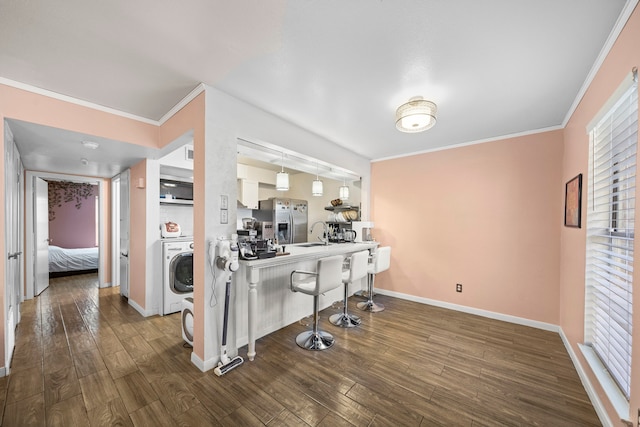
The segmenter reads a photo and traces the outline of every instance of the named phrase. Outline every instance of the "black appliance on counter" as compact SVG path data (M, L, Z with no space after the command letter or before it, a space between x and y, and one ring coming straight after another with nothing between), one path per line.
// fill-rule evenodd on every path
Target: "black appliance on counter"
M275 257L276 253L270 240L243 239L239 238L239 243L238 241L240 255L241 259L250 260L270 258Z

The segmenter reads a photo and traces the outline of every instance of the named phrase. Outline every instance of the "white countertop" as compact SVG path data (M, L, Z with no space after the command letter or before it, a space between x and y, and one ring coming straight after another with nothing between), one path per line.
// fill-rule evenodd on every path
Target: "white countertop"
M285 253L289 253L289 255L280 255L270 258L251 260L240 260L240 263L247 268L261 268L297 262L302 260L311 259L316 259L321 257L342 254L348 254L364 250L369 250L378 246L379 242L371 241L372 242L352 243L331 243L327 245L320 244L316 244L312 242L307 243L291 244L284 245L285 249Z

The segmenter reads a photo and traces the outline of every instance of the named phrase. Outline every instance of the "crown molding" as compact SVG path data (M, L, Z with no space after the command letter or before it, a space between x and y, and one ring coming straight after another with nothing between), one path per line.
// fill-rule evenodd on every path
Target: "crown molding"
M562 128L566 127L570 119L579 105L596 75L619 36L640 0L627 0L625 5L599 54L577 95L567 113L562 123Z
M62 101L114 115L156 126L160 126L163 124L201 93L206 90L206 86L201 82L188 94L175 105L159 120L154 120L128 113L115 109L79 99L48 90L23 83L2 77L0 77L0 84Z
M153 125L159 126L160 122L104 106L65 95L55 92L30 85L5 78L0 77L0 84L1 84L40 95L81 106L126 118Z

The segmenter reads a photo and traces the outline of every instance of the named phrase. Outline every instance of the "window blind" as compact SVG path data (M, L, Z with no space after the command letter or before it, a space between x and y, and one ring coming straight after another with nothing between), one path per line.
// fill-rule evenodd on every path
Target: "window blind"
M637 78L634 72L632 84L627 81L622 89L618 89L602 111L596 116L598 120L589 125L590 144L587 219L585 328L586 344L591 346L627 398L630 394L632 307L633 255L635 210L636 155L638 135L638 107Z

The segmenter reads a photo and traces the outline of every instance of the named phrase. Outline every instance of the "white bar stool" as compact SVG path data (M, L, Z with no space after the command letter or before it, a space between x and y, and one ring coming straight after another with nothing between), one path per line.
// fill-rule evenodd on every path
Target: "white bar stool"
M369 266L368 271L369 278L368 283L368 300L357 304L358 308L364 311L375 312L379 312L385 309L384 305L373 302L375 275L390 268L390 262L391 246L382 247L377 249L374 255L374 262Z
M333 256L322 258L317 261L317 267L315 272L296 270L292 271L290 277L290 287L293 292L300 292L314 296L313 329L299 334L296 338L296 343L301 347L308 350L323 350L327 349L333 345L335 341L332 335L324 331L319 330L318 326L319 320L319 295L336 288L342 283L342 266L344 258L341 254ZM299 276L307 276L303 279L293 280Z
M333 324L340 327L349 328L357 326L361 324L361 320L358 316L349 314L347 310L348 300L348 289L349 285L367 276L369 251L368 250L364 250L351 255L349 263L349 271L345 271L342 276L342 282L344 285L344 294L343 309L342 313L335 314L329 317L329 321Z

